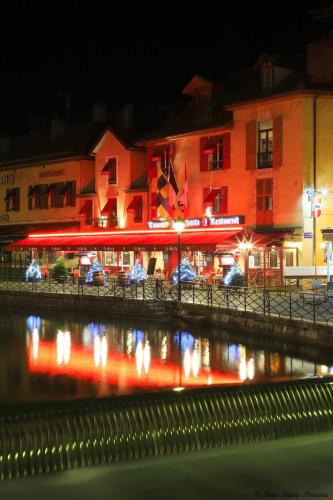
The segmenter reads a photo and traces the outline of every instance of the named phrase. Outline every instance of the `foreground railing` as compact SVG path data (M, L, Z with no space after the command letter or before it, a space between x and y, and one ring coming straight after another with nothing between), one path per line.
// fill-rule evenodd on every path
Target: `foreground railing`
M134 459L238 444L332 430L333 426L333 381L328 378L292 382L234 387L226 387L155 394L73 402L44 403L16 408L2 408L0 432L0 478L3 479Z
M199 283L181 283L181 302L186 303L198 304L213 307L261 314L272 317L278 317L296 320L309 321L314 323L333 324L333 296L324 291L318 290L311 292L299 290L275 289L240 287L231 287ZM99 296L121 299L135 299L150 302L164 303L178 300L178 286L158 281L147 283L121 283L114 281L99 285L90 285L69 281L57 281L49 279L29 282L17 280L0 280L0 290L38 294L40 293L70 295Z

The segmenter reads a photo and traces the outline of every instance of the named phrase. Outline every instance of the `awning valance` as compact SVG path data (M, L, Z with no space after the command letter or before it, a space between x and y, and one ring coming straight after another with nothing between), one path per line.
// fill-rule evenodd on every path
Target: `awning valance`
M140 203L142 203L142 196L134 196L133 199L129 205L128 204L127 211L135 210Z
M74 250L90 249L95 250L107 250L111 249L118 250L131 250L135 249L146 250L164 250L170 247L177 249L178 235L173 231L166 231L158 233L153 233L147 232L135 234L129 234L123 233L107 235L102 234L82 235L73 235L29 237L7 246L8 250L32 249L51 250L55 249ZM181 239L182 249L190 248L194 250L201 250L211 251L215 250L217 245L225 244L227 248L234 248L237 241L234 237L242 232L238 230L232 230L228 231L215 231L183 232Z
M92 206L92 200L86 200L82 206L79 212L79 215L84 215L88 213L86 212L89 212Z
M117 207L117 198L110 198L105 205L101 212L102 215L109 215L109 213Z
M213 188L204 199L204 205L213 204L215 197L222 194L222 192L221 188Z

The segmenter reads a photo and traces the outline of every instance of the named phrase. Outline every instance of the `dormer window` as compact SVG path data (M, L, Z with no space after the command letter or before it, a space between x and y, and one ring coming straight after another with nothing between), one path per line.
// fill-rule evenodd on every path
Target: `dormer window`
M274 87L275 83L275 67L270 63L266 63L261 66L261 86L263 90L270 90Z

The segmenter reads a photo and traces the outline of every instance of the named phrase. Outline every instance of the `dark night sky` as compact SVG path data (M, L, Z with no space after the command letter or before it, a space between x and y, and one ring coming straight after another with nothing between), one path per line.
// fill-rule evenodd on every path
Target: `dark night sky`
M5 9L2 5L0 39L2 49L0 53L0 126L2 131L16 128L18 122L23 123L25 115L32 110L46 110L50 112L59 101L55 96L57 92L70 91L78 108L96 98L107 98L109 102L120 100L140 100L150 99L165 101L175 98L194 73L214 78L221 77L230 70L251 65L262 52L292 54L301 51L305 43L316 39L327 29L327 25L314 19L308 12L328 5L333 7L333 2L296 2L291 1L271 2L255 1L225 5L225 2L196 5L187 2L179 13L179 3L138 4L134 7L126 3L123 8L114 8L114 2L85 2L81 1L55 2L22 1L13 2Z

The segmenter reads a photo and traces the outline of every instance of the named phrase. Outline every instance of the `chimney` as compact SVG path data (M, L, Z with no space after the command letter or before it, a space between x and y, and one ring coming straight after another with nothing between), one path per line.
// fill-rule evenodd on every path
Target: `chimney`
M7 135L0 135L0 154L8 153L11 149L12 143L11 137Z
M92 106L92 121L95 123L106 123L107 117L106 108L104 104L100 102L95 102Z
M128 103L123 106L123 107L121 111L121 124L123 128L123 129L130 130L133 128L133 105L132 103Z
M320 41L307 45L307 76L309 80L320 82L329 82L333 83L333 34L327 35Z
M54 117L51 121L51 139L54 140L64 134L66 130L66 126L64 120L63 120L58 117Z

